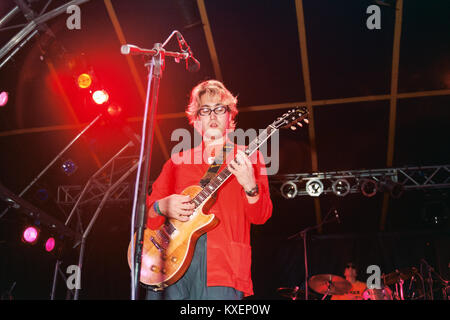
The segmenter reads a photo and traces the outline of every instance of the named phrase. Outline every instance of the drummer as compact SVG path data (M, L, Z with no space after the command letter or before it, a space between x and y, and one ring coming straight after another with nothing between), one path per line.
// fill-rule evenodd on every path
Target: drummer
M352 286L349 292L345 294L341 295L333 295L330 300L363 300L363 294L367 287L365 283L356 280L357 276L357 270L354 264L350 262L346 266L344 272L345 279L350 282Z

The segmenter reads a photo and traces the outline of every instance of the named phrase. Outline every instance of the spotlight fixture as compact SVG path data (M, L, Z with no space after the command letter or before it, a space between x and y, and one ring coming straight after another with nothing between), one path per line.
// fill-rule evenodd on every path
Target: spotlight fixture
M0 107L2 107L6 105L8 101L8 93L4 91L0 93Z
M73 174L77 169L78 168L76 164L70 159L69 159L65 161L64 162L61 167L61 168L65 174L69 176Z
M49 198L49 194L47 189L43 188L39 188L35 193L35 198L41 203L45 203Z
M79 75L77 79L78 86L82 89L85 89L90 87L92 83L92 77L87 73L83 73Z
M33 245L38 241L39 237L40 229L35 226L33 226L27 225L24 230L22 234L22 240L23 242L28 244Z
M398 198L403 194L404 190L403 185L399 183L394 181L390 178L385 178L379 182L379 187L380 191L385 192L389 192L392 197L397 199Z
M95 103L99 105L106 103L109 99L109 97L108 93L104 90L97 90L93 92L92 97Z
M115 103L108 103L108 104L102 111L104 121L103 124L112 127L116 127L118 130L126 125L126 118L124 114L123 110L121 106Z
M335 195L339 196L343 196L341 197L348 195L350 192L351 187L349 182L345 179L341 178L333 182L332 187L332 189Z
M292 181L288 181L284 183L283 183L280 189L281 193L284 198L289 199L295 198L296 194L297 196L298 191L296 183Z
M317 197L321 195L323 193L324 189L323 183L318 179L310 179L306 184L306 191L308 194L309 195L313 197Z
M46 241L44 245L45 250L48 252L52 252L55 248L56 242L54 237L49 237Z
M116 105L109 105L107 109L107 113L112 117L118 117L122 112L122 108L120 106Z
M362 179L360 182L360 189L362 194L367 197L373 197L377 192L377 183L375 180L369 179Z

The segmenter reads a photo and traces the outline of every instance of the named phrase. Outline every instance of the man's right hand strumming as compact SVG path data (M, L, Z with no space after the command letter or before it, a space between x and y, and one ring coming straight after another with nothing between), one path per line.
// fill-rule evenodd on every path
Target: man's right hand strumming
M188 221L190 216L194 213L195 205L191 202L191 198L187 195L173 194L169 196L162 199L158 201L159 208L162 214L167 217L179 220L184 222Z

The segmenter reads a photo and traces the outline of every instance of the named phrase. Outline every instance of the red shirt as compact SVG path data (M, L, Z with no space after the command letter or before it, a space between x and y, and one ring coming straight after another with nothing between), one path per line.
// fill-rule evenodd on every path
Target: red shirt
M214 229L208 232L207 239L207 286L228 286L243 292L245 296L253 295L253 286L251 278L250 224L263 224L269 219L272 213L272 203L270 198L268 181L262 155L259 151L251 156L256 180L259 190L259 200L253 204L249 204L245 192L233 174L219 189L216 202L211 208L209 212L217 216L220 222ZM152 193L147 199L147 206L151 211L154 202L175 193L180 194L187 186L198 185L200 180L209 168L209 164L201 160L202 145L182 153L184 159L198 159L197 164L178 163L179 158L173 155L165 164L159 176L152 186ZM153 229L158 228L164 221L165 217L159 216L158 217L148 218L147 227ZM244 146L235 146L234 152L228 152L227 159L233 159L237 149L244 150ZM255 162L256 156L260 160ZM221 169L226 168L225 163Z

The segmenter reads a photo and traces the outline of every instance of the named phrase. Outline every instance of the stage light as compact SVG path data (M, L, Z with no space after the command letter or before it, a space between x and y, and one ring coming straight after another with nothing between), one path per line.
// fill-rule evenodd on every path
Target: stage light
M298 192L296 183L292 181L288 181L284 183L283 183L280 189L281 193L282 196L287 199L291 199L295 197L296 196Z
M333 192L338 196L345 196L348 194L349 194L351 187L349 182L345 179L337 179L337 180L333 182L332 187Z
M377 192L377 183L375 180L369 179L362 179L360 182L360 189L362 194L367 197L373 197Z
M120 106L114 105L110 105L107 109L108 114L112 117L116 117L120 115L122 111L122 108Z
M92 95L92 97L95 103L100 105L105 103L108 101L109 97L108 93L104 90L96 90Z
M90 87L92 83L92 78L89 74L85 73L83 73L79 75L77 81L79 87L83 89Z
M42 203L44 203L49 199L49 195L47 189L43 188L41 188L36 191L35 196L36 200L37 200Z
M51 237L50 238L49 237L45 243L44 247L47 252L51 252L55 249L56 241L55 243L55 238Z
M389 192L392 197L394 198L398 198L403 194L404 190L403 185L399 183L395 182L392 179L388 178L379 181L379 190L382 192Z
M0 93L0 107L2 107L6 105L8 101L8 93L3 91L3 92Z
M39 232L40 232L38 228L34 226L27 226L24 230L22 234L22 241L25 243L31 244L32 245L36 243L39 237Z
M306 191L308 194L309 195L313 197L317 197L321 195L323 193L324 189L323 183L318 179L310 179L306 184Z
M69 176L73 174L77 169L77 165L70 159L69 159L65 161L64 162L61 167L61 168L64 173Z
M51 235L46 238L46 240L44 244L43 242L43 247L45 251L54 256L58 258L60 258L64 251L64 244L63 239L59 236Z

